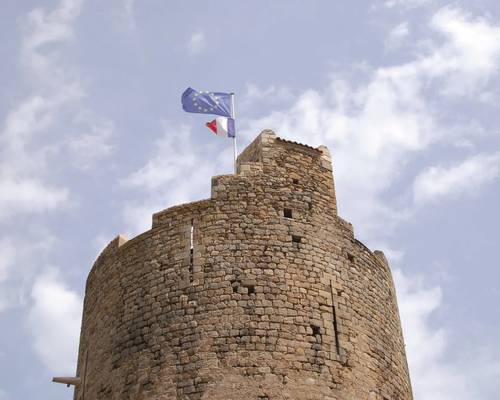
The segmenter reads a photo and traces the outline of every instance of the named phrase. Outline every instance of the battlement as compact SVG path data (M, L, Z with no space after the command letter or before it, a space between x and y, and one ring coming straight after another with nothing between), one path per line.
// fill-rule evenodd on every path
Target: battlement
M254 141L243 150L237 159L237 173L217 176L212 177L211 188L211 199L171 207L153 214L153 228L169 218L170 214L180 214L185 209L197 213L210 206L210 200L222 199L227 198L232 186L245 186L250 188L256 185L272 186L284 189L292 187L298 190L322 194L325 200L325 206L329 213L337 213L332 170L331 156L328 150L324 145L317 148L279 138L272 130L263 130Z
M238 195L243 190L243 196L252 196L252 192L260 190L264 187L269 186L276 190L286 191L292 189L303 193L309 207L315 202L316 212L323 212L335 215L337 211L333 180L331 156L326 146L321 146L317 148L280 138L272 130L266 129L261 132L240 154L237 158L237 173L211 177L211 198L173 206L152 214L152 230L161 227L169 227L179 224L186 226L191 226L191 221L198 220L200 215L214 211L223 207L229 197ZM127 243L126 248L150 235L150 231L147 231L129 240L122 235L118 236L108 244L96 261L95 265L100 265L103 258L115 255L118 248ZM338 224L347 229L347 234L353 236L352 225L339 218ZM93 267L89 279L93 274Z

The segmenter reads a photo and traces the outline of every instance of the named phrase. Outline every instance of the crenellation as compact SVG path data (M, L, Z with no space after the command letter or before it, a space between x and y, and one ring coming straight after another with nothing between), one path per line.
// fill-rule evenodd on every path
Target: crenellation
M75 391L75 398L138 399L242 400L273 399L321 400L332 399L391 399L410 400L412 396L393 282L385 255L377 250L373 253L354 237L351 224L338 217L330 155L326 146L315 148L278 138L271 130L265 130L238 157L236 174L213 177L211 198L172 207L154 214L152 229L132 239L115 238L103 251L92 268L87 282L77 374L87 373L86 384Z

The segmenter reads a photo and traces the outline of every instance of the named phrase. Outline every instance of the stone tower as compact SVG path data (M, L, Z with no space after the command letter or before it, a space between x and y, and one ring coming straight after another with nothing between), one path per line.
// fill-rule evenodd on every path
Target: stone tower
M394 287L386 258L381 251L372 252L354 237L352 226L338 216L330 155L326 147L315 148L278 138L272 131L265 130L237 158L237 174L213 177L210 199L172 207L153 215L152 229L130 240L118 235L102 252L89 273L86 289L77 373L81 381L75 392L76 400L122 399L202 400L334 400L409 400L412 395Z

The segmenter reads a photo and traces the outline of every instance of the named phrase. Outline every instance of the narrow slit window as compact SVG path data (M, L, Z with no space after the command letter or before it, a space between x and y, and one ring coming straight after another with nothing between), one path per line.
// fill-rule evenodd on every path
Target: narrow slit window
M191 219L190 238L190 245L189 266L189 278L190 282L193 282L194 262L194 221L195 220Z
M190 249L192 250L194 246L193 244L194 242L193 237L194 239L194 221L195 220L191 219L190 237Z
M286 208L285 208L283 212L285 218L291 219L293 218L292 209Z
M333 285L331 285L332 315L333 327L335 340L335 344L337 355L340 355L340 346L338 329L337 320L337 315L334 298L334 294Z

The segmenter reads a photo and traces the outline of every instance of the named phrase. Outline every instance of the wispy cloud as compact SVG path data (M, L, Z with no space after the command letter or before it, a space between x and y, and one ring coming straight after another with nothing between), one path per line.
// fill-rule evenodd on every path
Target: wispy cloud
M500 364L497 360L499 355L497 349L487 349L480 345L475 348L473 354L457 351L453 362L445 355L449 348L449 332L443 327L435 324L433 316L443 305L443 296L441 287L437 285L430 285L421 277L410 276L406 275L400 270L395 270L394 274L410 372L415 399L436 400L467 400L477 398L483 398L488 393L495 393L498 389L498 380L500 376Z
M17 256L17 250L14 242L8 238L0 239L0 253L2 256L0 259L0 283L4 282L8 278L10 274L10 270L15 263ZM2 308L0 304L0 310Z
M136 4L136 0L123 0L123 16L126 22L128 27L132 30L136 28L135 8Z
M7 115L4 130L0 132L1 153L0 170L0 185L4 188L0 194L0 221L25 213L39 213L52 210L68 203L69 197L69 190L47 183L47 159L52 153L53 148L49 145L34 149L32 144L37 134L44 131L52 124L61 105L79 94L74 92L72 88L66 88L52 98L34 96L27 99Z
M52 269L39 276L34 283L31 293L33 304L28 316L28 323L30 331L34 337L34 349L42 361L51 372L66 374L75 374L82 307L82 299L64 284L58 275L56 270Z
M130 201L125 204L123 214L131 234L137 234L151 227L151 217L152 213L173 205L189 201L197 200L209 196L211 177L217 173L217 166L230 170L232 156L229 146L219 154L216 161L210 161L206 154L210 150L192 137L190 126L173 126L166 121L162 121L163 133L155 146L156 150L144 166L129 174L122 182L123 186L132 190L140 191L143 195L138 202Z
M315 144L326 144L335 149L334 156L335 177L338 183L339 211L352 220L365 240L373 237L372 232L384 225L384 232L390 232L390 227L411 216L412 210L407 201L397 198L388 199L387 192L400 177L408 162L436 144L451 140L456 143L459 137L449 138L449 121L444 125L429 104L446 104L441 95L474 98L486 88L488 80L495 74L499 61L500 42L497 38L499 28L483 19L471 16L457 8L446 7L436 11L428 24L436 38L424 48L419 47L414 60L398 65L367 70L365 82L353 83L348 79L337 76L322 91L308 90L299 95L288 109L273 112L257 120L251 121L245 131L248 137L264 128L273 128L280 134L299 141ZM464 32L471 37L481 38L485 43L474 49L471 42L465 39ZM428 91L430 84L437 88L433 94ZM456 78L460 76L460 85L456 85ZM472 140L469 132L466 139Z
M195 55L199 54L200 53L205 49L206 45L206 36L202 31L199 31L192 33L189 39L187 47L190 54Z
M0 263L0 312L15 307L25 306L29 295L30 286L38 273L43 270L48 254L52 251L57 240L47 229L41 228L33 228L28 226L23 230L22 234L17 234L13 233L0 240L0 249L2 256Z
M406 21L399 24L392 29L389 34L386 40L385 45L386 49L391 51L396 49L402 45L408 36L410 32L408 22Z
M114 140L114 124L111 120L101 117L90 111L85 111L79 113L75 119L75 134L68 139L68 145L73 157L73 162L76 167L85 170L93 168L98 165L100 161L111 156L115 149Z
M47 182L47 159L53 154L54 146L50 144L40 148L33 145L37 135L46 130L53 124L62 108L82 97L83 93L80 82L64 73L64 69L59 66L57 48L53 46L73 39L72 24L81 11L82 0L64 0L53 11L47 11L41 8L33 9L26 18L21 19L25 32L21 53L21 60L25 68L32 78L37 94L29 96L7 114L4 127L0 132L1 155L0 168L0 184L4 189L0 197L1 208L0 219L6 219L21 213L41 213L60 207L68 202L69 190Z
M446 38L445 44L435 49L431 56L421 62L420 67L432 76L442 76L447 73L446 84L442 91L452 95L467 95L481 93L492 75L497 74L500 55L500 26L494 25L484 17L474 16L457 7L443 7L432 17L431 26Z
M432 3L435 0L383 0L381 4L386 7L389 8L401 7L410 9Z
M246 92L244 93L240 107L244 108L249 107L255 104L263 104L276 105L288 101L292 101L294 98L292 91L288 87L282 86L278 87L274 85L263 87L251 82L246 84Z
M481 187L497 179L500 174L500 153L482 154L472 156L457 164L449 166L443 166L441 165L428 167L416 177L413 186L414 201L418 204L442 200L451 197L456 197L465 194L470 195L477 194Z
M47 11L42 8L37 8L31 11L27 17L21 20L26 31L24 38L21 55L21 59L25 67L33 74L35 79L56 85L63 80L67 79L66 74L57 64L58 58L58 53L56 49L50 50L46 48L48 44L67 42L73 38L73 24L75 20L80 14L83 0L62 0L58 7L51 11Z
M62 0L53 9L37 8L18 20L24 29L20 52L20 61L29 83L25 89L29 94L10 110L0 128L0 220L3 230L9 232L7 238L1 241L2 254L0 292L0 311L15 307L27 307L30 298L33 302L28 315L22 314L34 337L33 347L36 353L51 370L71 373L75 365L76 347L81 311L81 299L63 284L63 278L47 268L53 249L53 245L57 240L41 218L48 212L62 209L70 204L73 196L66 185L54 180L53 166L65 141L64 135L57 128L65 122L66 128L71 129L71 115L77 113L79 103L84 97L83 79L64 63L64 45L69 45L75 36L74 26L82 8L83 0ZM18 232L20 228L12 222L22 225L22 236ZM39 218L22 218L31 214Z

